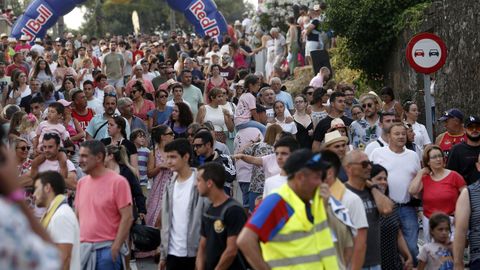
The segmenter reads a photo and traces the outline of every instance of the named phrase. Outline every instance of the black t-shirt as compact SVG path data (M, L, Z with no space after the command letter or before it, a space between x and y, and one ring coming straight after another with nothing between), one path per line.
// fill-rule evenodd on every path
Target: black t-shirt
M325 135L330 128L331 128L331 123L334 118L330 117L330 115L328 115L318 123L314 131L314 136L313 134L314 141L317 141L322 142L324 139ZM353 120L345 116L341 116L343 117L339 117L344 121L345 126L349 127Z
M307 36L307 41L314 41L318 42L319 40L319 30L321 22L317 19L313 19L310 23L314 25L315 27Z
M369 225L367 233L367 249L364 263L363 267L375 266L381 264L380 238L380 215L378 211L377 207L370 189L366 188L363 190L358 190L352 187L347 183L344 185L350 190L356 194L362 199L366 213L367 220Z
M471 185L480 179L480 172L477 170L476 165L480 152L480 146L475 147L468 145L465 141L456 145L454 145L450 151L448 158L447 168L455 171L462 175L467 184L467 185Z
M137 154L137 150L135 144L130 141L126 139L123 139L120 144L124 146L125 146L128 156L132 155ZM101 138L101 142L106 146L110 145L112 141L111 137L102 139Z
M210 206L202 217L201 235L206 238L206 270L214 269L220 260L222 254L226 248L227 242L227 238L231 236L238 236L247 220L247 217L244 210L241 205L237 203L234 204L228 203L234 199L230 198L221 205L217 207ZM239 269L243 269L238 255L233 262L229 269L234 270ZM223 221L221 221L221 214L224 207L228 207L224 215Z

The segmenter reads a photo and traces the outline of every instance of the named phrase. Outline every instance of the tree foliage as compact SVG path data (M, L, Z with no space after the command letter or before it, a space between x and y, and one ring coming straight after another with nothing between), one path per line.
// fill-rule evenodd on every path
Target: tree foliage
M101 18L96 18L95 7L96 0L88 0L85 4L87 11L85 18L85 22L82 26L80 31L89 35L97 35L101 36L106 33L110 33L114 35L125 35L133 32L133 27L131 17L134 10L138 12L139 16L141 32L150 34L159 31L170 29L170 21L173 15L175 18L176 24L175 28L187 31L194 31L191 25L185 18L183 14L172 10L168 5L166 0L112 0L102 1L101 8L103 14ZM248 8L243 1L216 0L217 7L223 13L228 23L233 23L234 20L241 19L242 15Z
M419 14L419 12L412 12L412 7L416 7L423 15L423 10L426 6L421 4L427 2L431 2L431 0L328 0L329 7L327 11L330 26L335 32L339 36L345 37L348 57L348 63L351 68L364 70L370 78L382 79L383 74L383 68L390 54L391 49L398 35L407 24L402 21L410 16L405 16L405 12Z

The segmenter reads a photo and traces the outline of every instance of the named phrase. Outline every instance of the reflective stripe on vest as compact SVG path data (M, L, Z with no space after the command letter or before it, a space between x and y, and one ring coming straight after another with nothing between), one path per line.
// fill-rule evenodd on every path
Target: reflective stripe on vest
M318 254L302 256L297 257L289 258L274 260L269 261L268 263L270 267L281 267L297 265L307 263L311 263L320 261L324 258L330 256L336 256L336 252L335 248L331 248L322 251Z
M326 220L318 224L317 224L313 227L311 231L307 232L294 232L287 234L278 234L269 241L271 242L287 242L296 240L310 236L316 233L317 232L322 230L328 227L328 224Z
M307 217L305 204L288 185L284 185L275 192L294 210L293 214L275 236L269 241L260 243L262 251L263 258L272 269L277 270L334 270L338 269L336 253L328 224L326 211L323 204L323 200L320 196L319 189L317 189L310 208L312 212L313 222Z

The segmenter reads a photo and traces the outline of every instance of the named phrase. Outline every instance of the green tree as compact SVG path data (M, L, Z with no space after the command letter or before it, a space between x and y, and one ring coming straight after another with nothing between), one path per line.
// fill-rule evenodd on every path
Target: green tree
M409 19L404 13L412 14L412 8L421 10L420 15L427 5L423 4L432 0L328 0L329 7L327 13L330 27L334 30L337 35L345 38L348 63L351 68L364 70L370 78L379 79L383 78L383 69L387 60L390 55L390 51L398 34L409 24L404 21Z

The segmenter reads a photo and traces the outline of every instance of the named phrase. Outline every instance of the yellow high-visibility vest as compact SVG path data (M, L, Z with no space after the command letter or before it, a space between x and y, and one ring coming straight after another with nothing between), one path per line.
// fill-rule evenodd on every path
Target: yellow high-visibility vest
M269 241L261 244L263 258L273 270L288 270L337 270L338 266L336 256L336 252L328 225L326 212L324 208L323 201L317 188L311 207L311 212L314 219L313 225L309 220L306 213L306 208L305 204L287 184L278 189L275 193L279 194L287 204L293 208L294 212L282 229Z

